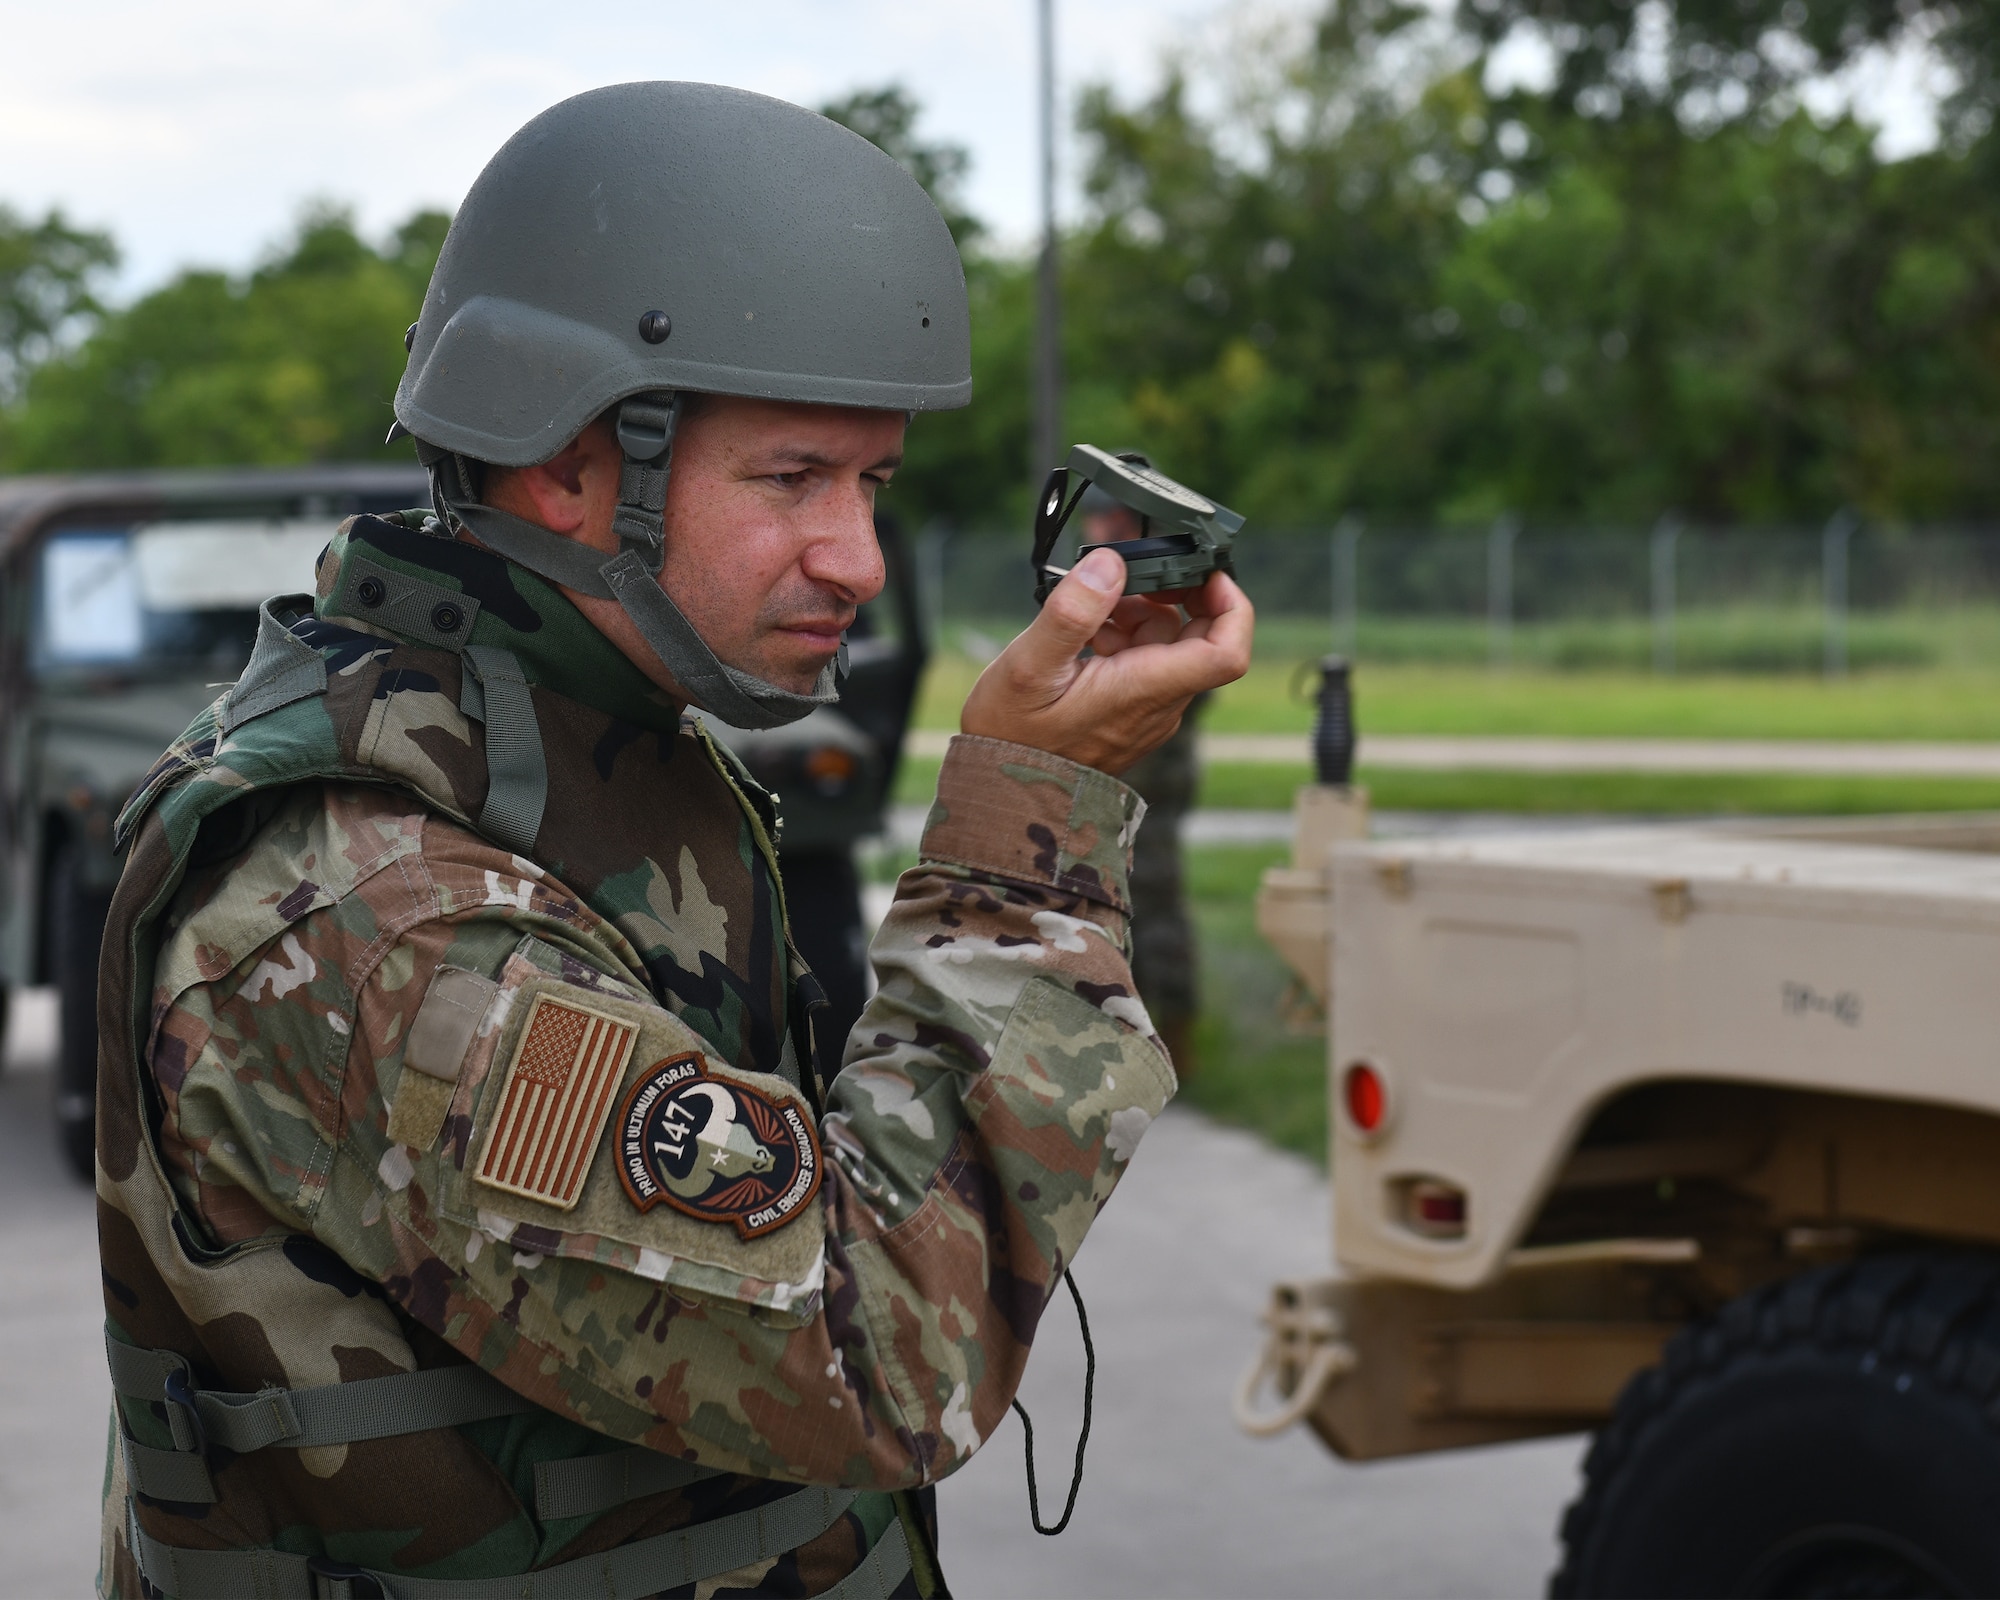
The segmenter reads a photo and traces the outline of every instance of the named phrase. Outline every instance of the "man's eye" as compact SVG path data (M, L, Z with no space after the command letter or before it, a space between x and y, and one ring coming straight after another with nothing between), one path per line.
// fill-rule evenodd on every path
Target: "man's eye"
M769 474L770 481L788 489L798 487L805 483L809 475L807 469L797 471Z

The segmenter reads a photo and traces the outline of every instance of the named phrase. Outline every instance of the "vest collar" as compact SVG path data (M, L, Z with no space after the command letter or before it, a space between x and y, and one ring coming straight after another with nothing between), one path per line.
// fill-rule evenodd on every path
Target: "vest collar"
M313 610L318 617L412 644L464 653L467 647L482 646L507 651L519 661L529 681L639 727L670 733L681 721L682 705L651 681L556 588L525 569L467 543L442 537L427 512L405 512L384 516L358 516L345 523L321 559Z

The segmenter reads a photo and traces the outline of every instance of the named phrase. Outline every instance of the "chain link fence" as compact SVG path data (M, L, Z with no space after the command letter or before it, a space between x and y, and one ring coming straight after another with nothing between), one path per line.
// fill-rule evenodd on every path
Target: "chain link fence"
M1665 518L1650 528L1542 528L1504 517L1484 529L1452 530L1367 524L1353 517L1328 530L1250 531L1235 547L1238 577L1259 608L1261 640L1274 651L1336 649L1362 660L1574 670L1841 674L1888 667L2000 667L2000 526L1881 526L1843 514L1820 527L1700 527ZM919 573L934 637L975 657L988 655L1032 614L1027 539L931 528L919 540Z

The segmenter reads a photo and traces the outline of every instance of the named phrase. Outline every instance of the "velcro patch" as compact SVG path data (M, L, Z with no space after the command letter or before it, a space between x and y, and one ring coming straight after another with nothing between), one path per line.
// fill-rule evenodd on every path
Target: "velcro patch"
M500 1101L473 1176L482 1184L568 1211L577 1204L638 1028L611 1015L543 995L538 996L509 1063Z
M713 1222L731 1222L745 1240L776 1229L802 1213L822 1182L822 1161L815 1131L801 1108L736 1080L710 1076L699 1053L690 1052L657 1062L631 1085L618 1120L620 1178L628 1197L642 1213L663 1202L693 1217Z

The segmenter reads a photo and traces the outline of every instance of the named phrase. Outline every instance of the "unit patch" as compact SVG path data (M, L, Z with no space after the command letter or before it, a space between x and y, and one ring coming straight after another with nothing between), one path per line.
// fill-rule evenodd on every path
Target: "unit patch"
M734 1080L708 1075L701 1056L691 1052L657 1062L630 1087L618 1120L620 1178L630 1199L643 1212L662 1202L699 1219L732 1222L745 1239L769 1232L797 1216L818 1189L823 1172L815 1130L801 1108Z
M638 1028L611 1016L542 995L537 997L508 1067L499 1102L474 1176L481 1183L568 1211L577 1204Z

